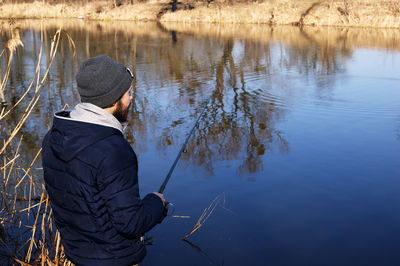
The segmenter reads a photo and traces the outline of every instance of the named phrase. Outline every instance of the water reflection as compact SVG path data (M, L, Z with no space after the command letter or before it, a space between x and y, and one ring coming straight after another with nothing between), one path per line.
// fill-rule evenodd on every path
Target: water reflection
M223 260L221 264L216 263L214 259L213 259L204 251L199 247L191 242L185 239L186 240L182 240L186 243L192 248L207 258L210 264L215 265L224 265Z
M3 24L1 31L2 42L0 48L4 48L11 37L13 29L18 28L24 47L17 49L6 88L2 93L4 111L8 109L20 99L34 79L35 68L42 48L44 58L39 65L43 71L48 65L52 37L60 25L75 42L76 53L75 57L68 38L64 35L39 102L17 136L0 158L1 162L11 160L18 149L21 155L15 162L15 171L10 172L9 188L2 187L2 205L7 204L4 198L15 196L23 206L33 190L32 198L37 199L42 189L40 160L32 163L38 153L42 138L51 124L52 114L57 110L74 106L79 100L74 77L81 62L88 57L105 53L131 67L135 76L133 100L126 137L140 156L158 157L160 165L178 151L205 104L208 103L207 111L196 129L178 166L182 168L191 167L203 170L200 177L208 178L220 171L222 165L238 174L232 178L253 181L260 181L267 160L279 154L290 157L293 151L313 148L312 126L320 128L324 139L335 126L328 127L324 119L332 111L348 124L337 130L341 138L331 142L323 140L328 150L342 141L355 115L361 113L368 117L381 115L385 118L397 117L397 106L392 97L379 103L385 107L365 109L365 105L375 101L377 93L370 93L371 101L361 102L363 91L352 90L355 95L339 93L345 100L337 97L337 90L344 90L340 85L349 72L354 75L348 68L358 49L366 47L395 53L400 51L399 30L277 27L238 25L197 25L123 22L113 23L68 20L70 21L19 21L14 25ZM8 138L35 93L29 92L28 97L0 122L1 142ZM14 187L27 172L28 166L34 183L24 182L14 191ZM7 66L6 56L0 58L0 74L4 76ZM162 176L168 169L152 169L151 176ZM307 145L295 138L298 130L303 130L301 138L308 140ZM317 175L329 173L331 164L324 162L328 170L321 168ZM373 76L362 85L367 93ZM312 167L302 163L296 171L301 171ZM207 257L210 263L217 264L214 254ZM276 204L276 212L274 217L280 217L280 205ZM392 78L387 84L393 87L397 81ZM350 118L339 114L351 110ZM298 125L314 119L313 123L307 124L303 127ZM358 88L361 83L357 80L352 86ZM303 171L302 176L308 176L312 173ZM344 152L337 156L331 156L337 160ZM400 137L398 126L395 134ZM323 112L319 117L315 112ZM258 209L265 209L263 204Z
M275 95L274 88L285 90L288 84L280 84L272 78L274 73L283 71L289 75L310 76L314 81L321 97L326 97L336 80L334 74L346 72L344 61L351 59L353 47L375 44L378 48L396 50L400 49L399 38L395 31L372 30L300 28L283 27L275 28L250 26L192 26L168 24L145 24L67 21L55 22L19 21L18 26L26 48L17 50L4 96L8 106L13 105L26 89L30 81L41 43L39 30L44 29L44 48L47 58L50 44L50 38L61 25L75 42L77 54L73 58L67 38L63 37L57 57L43 95L29 122L23 127L25 160L31 159L39 146L40 141L50 124L51 114L67 105L72 106L79 101L74 78L78 64L87 57L105 53L124 63L133 67L135 75L135 98L127 138L141 150L146 150L146 144L154 133L158 139L157 149L164 150L171 146L178 147L184 138L187 130L198 114L200 105L211 95L212 99L206 114L188 147L188 153L183 157L188 163L204 167L212 176L215 161L239 159L243 162L238 169L242 174L263 171L261 158L275 149L286 154L291 148L282 131L275 128L288 112L288 95ZM23 103L1 123L4 137L18 120L18 115L27 107ZM10 35L13 25L2 30L3 48ZM0 69L1 73L5 73L6 61L3 56ZM48 64L48 60L42 63L44 67Z

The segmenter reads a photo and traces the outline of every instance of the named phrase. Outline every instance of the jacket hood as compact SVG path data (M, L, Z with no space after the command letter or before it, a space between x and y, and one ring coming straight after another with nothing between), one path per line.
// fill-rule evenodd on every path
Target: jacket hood
M62 160L67 162L74 158L78 154L85 149L95 143L112 135L116 134L123 135L120 131L115 128L107 126L74 120L70 118L70 111L62 111L55 114L52 128L47 135L44 142L45 143L49 141L52 149L55 155Z

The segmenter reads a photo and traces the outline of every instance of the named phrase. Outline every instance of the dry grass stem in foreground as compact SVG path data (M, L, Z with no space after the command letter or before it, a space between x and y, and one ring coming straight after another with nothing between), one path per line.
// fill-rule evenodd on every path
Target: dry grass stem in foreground
M4 91L6 86L7 80L8 80L11 68L11 64L13 57L13 55L17 47L21 46L23 47L24 46L21 40L20 39L19 28L17 27L12 30L12 35L11 39L6 42L5 47L1 53L0 55L0 59L3 54L5 54L7 58L7 65L6 72L1 83L0 88L0 100L5 103Z
M181 239L184 240L191 235L196 231L203 225L213 212L215 208L219 205L224 206L226 201L225 192L223 192L214 198L209 207L203 210L203 212L194 226L191 232L186 235Z
M65 33L71 46L72 46L74 51L73 56L75 55L75 45L71 37L61 29L58 29L53 38L51 43L51 47L49 55L49 63L46 69L45 73L41 79L40 76L40 64L43 50L43 46L41 44L39 55L39 59L37 64L36 69L35 75L30 85L27 90L28 91L31 89L36 77L36 87L33 96L21 118L17 125L12 132L9 138L5 141L4 145L0 150L1 155L19 131L27 119L37 103L40 97L40 92L49 74L50 69L57 52L58 47L62 32ZM0 117L0 119L4 118L16 105L20 103L20 99L10 110ZM41 36L41 41L43 44L43 30ZM4 78L4 79L8 78L8 72ZM6 84L4 81L3 79L3 83ZM11 63L9 61L9 66ZM26 92L24 96L28 93Z
M59 233L53 225L52 213L49 200L44 188L41 175L36 171L42 169L37 166L41 152L40 146L31 162L27 161L21 151L24 144L24 140L21 130L39 101L42 89L47 81L53 61L56 56L62 34L66 36L74 57L75 54L75 45L71 37L63 29L58 29L51 40L50 49L45 54L43 47L47 43L44 39L44 32L42 28L41 33L41 43L37 62L34 64L35 68L33 77L28 87L18 101L8 108L3 107L0 113L0 121L4 123L6 115L12 114L16 122L14 126L6 129L0 148L1 170L0 195L0 264L9 265L72 265L65 257ZM19 35L19 28L15 27L12 32L12 37L6 44L0 56L5 56L6 68L4 75L0 79L0 98L8 87L8 81L12 71L13 55L18 47L24 47ZM47 56L47 66L43 74L41 66L43 56ZM27 107L20 113L16 107L24 101ZM27 96L29 92L33 92L31 97Z

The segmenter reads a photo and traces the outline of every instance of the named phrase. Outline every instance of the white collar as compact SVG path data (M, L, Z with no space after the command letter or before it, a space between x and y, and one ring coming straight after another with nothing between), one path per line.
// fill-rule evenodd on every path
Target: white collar
M96 124L111 127L118 129L123 134L124 129L123 125L111 114L102 108L90 103L79 103L71 110L70 115L70 119L77 121ZM61 117L64 118L66 117Z

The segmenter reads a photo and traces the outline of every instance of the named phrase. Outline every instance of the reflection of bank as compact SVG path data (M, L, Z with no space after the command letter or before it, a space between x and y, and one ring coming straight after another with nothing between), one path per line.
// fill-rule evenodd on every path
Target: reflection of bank
M157 28L161 30L161 31L166 33L170 32L171 34L172 42L175 44L177 41L177 31L175 30L169 30L165 28L163 24L159 21L157 21L156 26L157 24Z
M77 44L77 61L68 60L70 53L67 40L62 38L64 48L56 59L52 74L61 81L51 85L39 104L42 110L32 120L34 125L25 131L24 141L31 137L33 145L41 135L41 128L46 128L48 123L47 113L63 107L65 102L72 105L79 100L78 95L73 83L76 62L89 55L104 53L119 57L127 64L134 65L138 62L138 89L142 91L142 84L150 84L155 80L162 80L161 85L166 87L164 81L171 80L174 85L180 88L180 98L175 98L174 89L163 99L174 99L168 106L187 104L194 108L202 97L209 97L208 93L214 86L218 86L221 93L214 101L211 113L201 126L202 136L197 137L198 143L192 145L195 153L185 157L188 163L203 166L211 173L216 162L223 160L240 159L242 164L238 170L243 175L262 171L264 159L274 148L287 152L289 148L284 132L279 132L275 126L289 109L281 106L279 98L268 90L272 79L262 85L261 97L254 89L261 86L253 82L254 78L273 74L273 64L278 60L285 62L279 67L292 71L296 69L317 79L322 88L329 90L333 86L326 86L326 82L333 82L336 76L327 74L338 71L351 56L352 47L386 47L386 49L400 49L400 45L394 30L358 29L322 28L270 27L251 25L226 25L206 24L196 25L167 23L97 22L88 21L82 22L70 20L61 24ZM139 115L134 115L132 124L139 133L134 135L132 129L126 131L132 136L131 143L140 146L133 136L144 138L140 143L146 143L146 130L161 127L167 133L179 128L179 125L165 124L162 117L155 111L158 106L153 107L139 97L135 101ZM40 29L37 24L20 21L23 41L32 34L32 38L39 40ZM160 136L159 147L166 150L173 143L181 143L178 136L187 130L176 130L176 134L169 133L165 136ZM36 54L34 46L39 47L39 42L25 41L25 54ZM54 21L44 21L47 36L51 36L57 25ZM17 61L16 68L29 73L29 68L24 71L28 59ZM181 120L180 114L171 114L168 119ZM158 90L150 86L146 92L150 92ZM54 98L63 98L62 102L53 101ZM188 125L194 120L188 119ZM280 56L279 50L284 51ZM272 84L276 87L280 84Z
M177 41L176 31L171 31L171 35L173 43L176 43Z
M320 45L326 43L335 47L344 47L347 49L353 49L359 47L372 47L390 50L391 51L400 51L400 43L398 40L398 29L353 28L304 27L302 28L290 26L275 26L271 27L263 25L258 25L254 24L248 25L230 24L218 24L206 23L193 25L188 23L168 22L163 21L162 24L165 29L169 31L174 30L181 34L187 34L205 38L224 38L245 39L248 41L255 41L261 43L279 42L283 44L293 46L308 45L308 41L298 35L302 35L301 31L313 37L316 42Z

